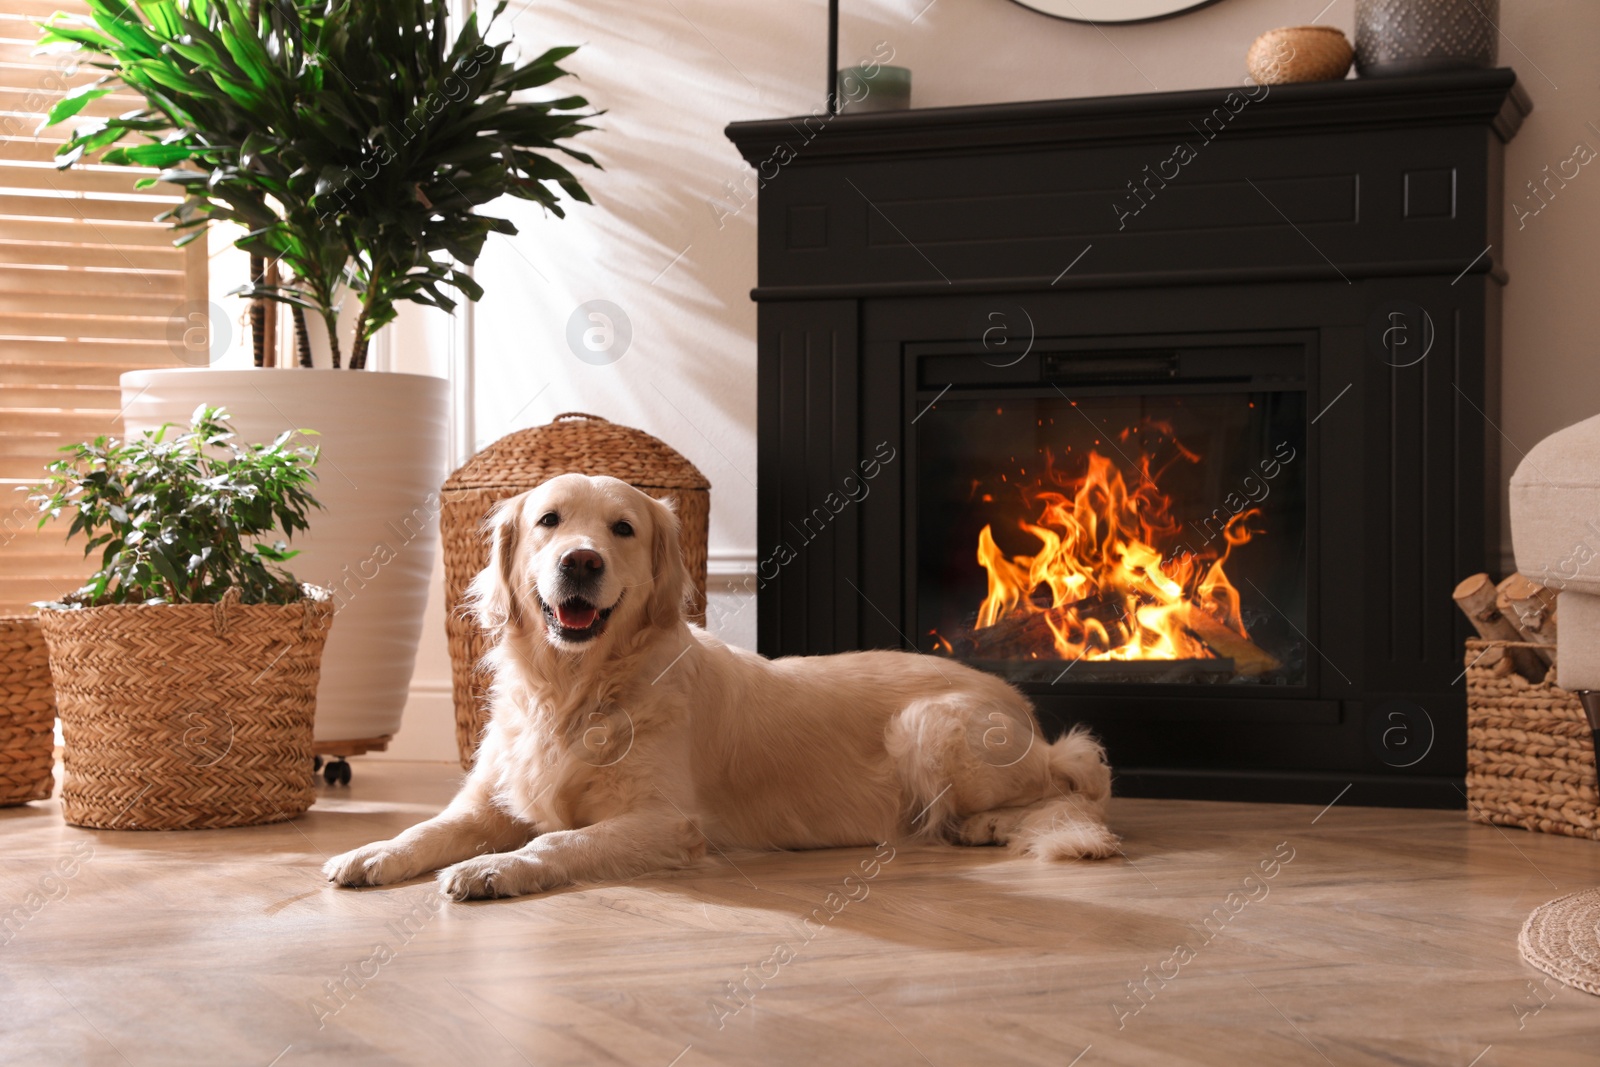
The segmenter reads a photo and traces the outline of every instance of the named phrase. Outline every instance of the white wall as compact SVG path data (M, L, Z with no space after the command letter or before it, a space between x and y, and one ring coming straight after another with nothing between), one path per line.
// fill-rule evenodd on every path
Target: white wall
M730 193L749 171L721 130L728 121L806 113L819 103L824 83L825 6L820 0L783 4L703 0L544 0L523 7L509 25L528 53L562 42L584 46L567 64L581 79L561 85L608 111L582 143L606 168L581 175L597 202L559 222L520 202L496 206L521 227L516 239L492 238L476 272L489 294L476 311L477 437L481 443L571 409L588 411L649 430L687 455L713 482L711 553L714 571L726 577L747 573L755 561L755 309L747 294L755 279L755 209ZM1320 20L1353 32L1353 0L1226 0L1178 19L1136 26L1099 28L1054 20L1003 0L848 0L840 63L869 55L880 40L894 48L895 63L913 68L913 104L930 106L1202 88L1238 82L1251 39L1267 28ZM1589 342L1600 330L1600 303L1588 294L1600 221L1600 175L1586 172L1519 232L1510 206L1503 259L1513 279L1506 293L1504 430L1507 475L1523 451L1552 430L1600 411L1600 376L1590 370ZM1580 140L1600 150L1600 98L1592 71L1600 48L1600 10L1589 0L1510 0L1503 4L1501 63L1515 67L1537 108L1507 154L1507 188L1514 193L1545 166L1566 159ZM451 755L441 620L436 607L417 677L418 695L395 753ZM632 323L632 345L611 365L594 366L576 359L564 334L576 306L596 298L615 303ZM747 644L753 637L754 613L726 592L719 607L734 614L729 636Z

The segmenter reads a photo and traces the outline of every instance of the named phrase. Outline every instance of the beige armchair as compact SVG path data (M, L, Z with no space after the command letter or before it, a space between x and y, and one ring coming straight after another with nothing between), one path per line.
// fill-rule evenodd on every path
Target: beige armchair
M1510 517L1517 570L1550 588L1560 590L1556 684L1580 696L1600 754L1600 415L1553 433L1528 452L1510 480Z

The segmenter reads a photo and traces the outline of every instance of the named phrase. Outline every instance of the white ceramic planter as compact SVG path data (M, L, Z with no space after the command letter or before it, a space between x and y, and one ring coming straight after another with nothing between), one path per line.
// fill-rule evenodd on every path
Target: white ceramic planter
M131 372L121 376L125 433L130 435L168 423L186 425L193 410L203 403L227 408L240 441L268 441L287 428L316 430L322 453L315 492L324 509L310 514L310 530L290 543L302 552L288 566L298 579L333 588L337 612L323 657L315 733L318 743L391 737L398 731L414 665L438 540L438 491L446 473L450 387L445 379L407 374L278 368L238 370L182 369Z

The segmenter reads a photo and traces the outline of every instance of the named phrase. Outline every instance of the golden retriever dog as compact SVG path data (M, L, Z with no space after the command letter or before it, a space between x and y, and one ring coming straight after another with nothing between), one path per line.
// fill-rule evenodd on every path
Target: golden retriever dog
M445 811L399 835L334 857L323 868L330 881L347 886L382 886L437 871L441 891L458 900L527 894L576 883L614 881L700 863L708 849L803 849L871 845L906 838L1009 847L1041 859L1100 858L1118 851L1118 839L1103 822L1111 778L1100 746L1082 731L1045 744L1028 699L994 676L936 657L888 650L772 660L718 641L683 617L687 583L675 514L669 507L619 480L568 474L501 504L490 517L492 560L471 586L476 617L494 638L492 713L472 769Z

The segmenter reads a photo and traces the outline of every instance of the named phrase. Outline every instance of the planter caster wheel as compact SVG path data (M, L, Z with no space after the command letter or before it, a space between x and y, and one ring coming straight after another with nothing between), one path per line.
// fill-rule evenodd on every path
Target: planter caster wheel
M328 761L322 769L325 781L330 785L347 785L351 782L352 771L348 762L343 757L334 757Z

